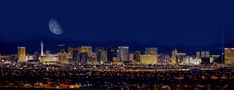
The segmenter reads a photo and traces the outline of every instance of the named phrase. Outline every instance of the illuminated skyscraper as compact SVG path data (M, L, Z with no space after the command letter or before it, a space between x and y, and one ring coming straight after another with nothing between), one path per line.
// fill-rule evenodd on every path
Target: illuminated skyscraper
M18 62L26 62L26 48L24 47L18 47Z
M206 57L210 57L210 52L209 51L205 51L205 55Z
M72 58L74 63L78 63L78 62L80 58L79 51L77 50L73 50L72 53Z
M112 49L113 48L108 48L107 51L107 60L108 62L112 62L114 57L118 56L117 55L116 50Z
M134 57L134 59L138 64L140 61L141 52L140 51L136 51Z
M154 55L141 55L141 64L149 65L150 64L157 64L157 60L156 62L157 57Z
M206 57L206 55L205 51L201 51L201 57Z
M88 53L88 64L97 64L97 62L96 53Z
M135 62L134 58L134 54L132 53L129 54L129 59L131 62Z
M107 62L107 51L102 48L97 48L96 51L97 60L99 63L103 62Z
M44 50L43 52L44 46L44 42L42 40L40 44L41 44L41 56L45 55L44 54Z
M129 61L129 57L128 53L129 51L129 47L127 46L119 46L118 48L119 52L118 50L117 55L118 60L124 62L128 62Z
M202 52L198 51L196 53L196 58L201 58L201 53Z
M156 48L146 48L145 53L147 55L157 55L158 53L158 49Z
M152 58L153 61L151 62L157 62L158 60L158 48L146 48L145 53L145 55L151 55L155 56L153 60Z
M80 52L82 52L91 53L92 51L92 47L90 46L81 46L80 48Z
M68 55L65 51L64 53L59 53L58 55L58 59L60 64L69 64Z
M39 60L40 54L41 53L35 52L34 52L33 56L34 60Z
M210 53L209 55L209 51L201 51L201 57L209 57Z
M227 64L234 64L234 48L225 48L224 51L224 59L225 57L224 63Z
M178 60L176 59L178 59L177 55L177 51L176 48L173 52L172 50L171 57L171 63L174 64L178 64Z
M86 64L87 64L88 58L88 53L87 52L83 52L81 53L80 54L80 59L78 60L81 60L77 63Z

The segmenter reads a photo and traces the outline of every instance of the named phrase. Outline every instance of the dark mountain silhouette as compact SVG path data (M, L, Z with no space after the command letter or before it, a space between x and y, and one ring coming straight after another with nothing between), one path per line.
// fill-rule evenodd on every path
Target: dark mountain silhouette
M148 43L134 41L132 42L127 42L119 40L113 40L102 42L98 42L80 41L73 41L63 38L57 38L46 36L42 36L38 37L32 37L21 40L20 41L12 42L1 40L0 41L0 53L3 54L16 54L17 52L17 46L25 46L27 50L27 53L33 53L36 51L40 51L40 41L43 40L44 42L45 48L43 49L47 50L51 50L52 52L56 52L57 49L59 44L64 44L71 47L77 47L85 45L89 45L94 47L93 48L99 47L112 48L116 48L119 46L128 46L130 47L130 51L140 50L144 50L147 47L158 47L159 49L159 53L171 53L172 50L176 49L180 52L184 52L188 54L195 54L196 51L200 51L207 50L215 54L220 54L221 52L221 44L217 43L208 45L201 47L194 47L183 45L162 45L152 42L146 42ZM225 47L234 47L234 43L228 43L230 44L225 44Z

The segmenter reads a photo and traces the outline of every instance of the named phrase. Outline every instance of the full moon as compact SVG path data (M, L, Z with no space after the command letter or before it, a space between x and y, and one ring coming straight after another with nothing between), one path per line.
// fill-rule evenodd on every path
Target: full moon
M63 32L63 31L59 23L54 19L50 19L49 24L49 28L52 33L57 35L61 35Z

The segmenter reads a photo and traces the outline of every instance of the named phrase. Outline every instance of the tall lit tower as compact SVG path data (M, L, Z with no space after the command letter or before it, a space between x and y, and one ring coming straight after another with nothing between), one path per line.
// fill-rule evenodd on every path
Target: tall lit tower
M128 54L129 50L129 47L127 46L119 46L118 48L119 52L117 52L117 58L120 60L118 61L126 62L124 61L129 61L129 52Z
M24 47L18 47L18 62L26 62L26 48Z
M41 56L45 55L44 54L43 50L44 46L44 44L42 40L41 42Z
M158 48L154 47L150 47L152 48L146 48L145 51L145 55L153 55L151 57L151 61L152 63L150 64L156 64L158 61Z
M234 65L234 48L225 48L224 51L224 63L230 65Z
M178 63L177 58L178 60L177 53L177 49L176 49L172 51L171 56L171 63L175 65L179 64Z

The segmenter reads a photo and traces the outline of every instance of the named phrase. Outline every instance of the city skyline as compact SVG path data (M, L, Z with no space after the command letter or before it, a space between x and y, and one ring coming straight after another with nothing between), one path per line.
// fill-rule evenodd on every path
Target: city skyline
M18 46L18 53L17 57L13 60L10 61L27 62L29 63L36 60L38 62L36 63L47 64L56 64L60 63L65 64L79 63L86 64L97 65L105 63L124 64L136 64L151 65L149 64L156 65L162 65L166 64L172 65L201 65L206 64L204 65L215 64L234 64L233 53L234 48L224 48L222 52L216 53L211 52L208 50L189 51L193 53L192 54L178 50L176 48L169 52L165 53L159 53L158 50L161 50L157 47L145 47L144 50L130 50L131 47L127 46L107 47L95 47L84 45L86 46L80 46L72 47L62 44L58 44L56 52L51 52L51 50L44 50L45 44L44 46L44 41L40 41L40 55L36 50L33 54L31 53L27 53L27 47L23 46ZM15 58L13 56L5 55L8 59L9 60L11 58Z
M0 90L11 89L15 90L22 89L34 89L61 90L65 89L104 90L199 90L234 90L234 6L232 1L227 1L213 0L209 1L205 0L182 0L152 1L120 0L28 0L0 0Z

